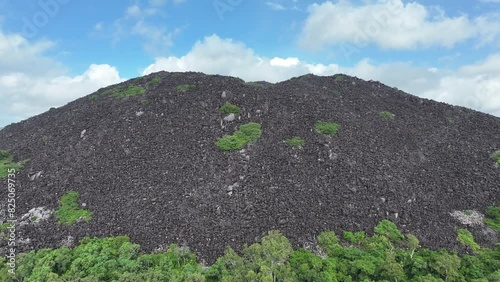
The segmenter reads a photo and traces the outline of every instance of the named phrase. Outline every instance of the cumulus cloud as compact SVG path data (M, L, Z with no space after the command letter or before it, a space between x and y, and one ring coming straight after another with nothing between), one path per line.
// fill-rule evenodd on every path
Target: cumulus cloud
M500 21L498 14L484 15L471 20L466 14L454 17L447 16L443 10L434 6L430 7L414 2L405 3L401 0L387 0L367 1L362 5L357 5L345 0L340 0L336 3L329 1L319 4L313 4L309 7L308 16L299 38L300 45L309 49L320 49L326 46L348 44L361 48L371 44L387 49L405 49L427 48L436 46L450 48L461 42L474 38L484 43L498 42L500 35L499 27Z
M440 101L461 105L485 112L500 116L500 53L497 53L480 62L474 64L463 66L453 73L448 73L441 78L438 86L423 93L423 96Z
M308 73L313 73L317 75L332 75L338 73L343 73L369 80L378 80L388 85L396 87L414 95L452 104L468 107L500 116L500 95L494 95L500 92L500 53L477 63L464 66L458 69L443 70L433 67L416 67L410 62L395 62L383 64L375 64L366 58L350 67L343 67L336 64L314 64L295 58L285 58L275 57L271 59L259 55L243 44L229 39L222 39L216 35L212 35L196 43L188 53L180 57L160 57L143 71L143 75L162 70L171 71L198 71L210 74L218 74L236 76L248 81L254 81L265 80L271 82L277 82Z
M27 72L34 75L40 75L50 73L54 74L63 71L64 69L63 65L46 56L43 56L44 53L50 50L55 46L54 42L46 40L43 40L31 43L19 34L4 34L0 29L0 73L13 72ZM47 64L51 66L51 68L46 68ZM36 60L37 64L32 63Z
M206 37L203 41L198 41L188 53L181 57L170 56L157 58L155 63L147 67L143 72L143 75L162 70L175 71L188 71L192 70L204 72L210 74L220 74L224 75L237 76L249 81L264 80L271 82L275 82L285 80L291 77L309 73L315 70L320 70L324 73L333 74L338 70L338 66L334 64L328 65L312 65L302 62L297 58L275 58L271 59L257 55L254 51L243 44L229 39L222 39L216 35Z
M0 98L2 102L0 106L0 125L5 125L12 122L21 120L43 112L52 107L60 106L94 91L101 87L122 81L116 68L108 65L91 65L83 74L72 76L67 74L65 67L60 63L44 55L44 53L50 50L54 43L49 41L31 42L16 34L6 34L0 31Z

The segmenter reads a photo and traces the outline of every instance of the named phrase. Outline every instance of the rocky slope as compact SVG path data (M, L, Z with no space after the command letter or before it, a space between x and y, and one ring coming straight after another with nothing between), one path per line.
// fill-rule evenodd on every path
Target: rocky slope
M34 208L57 209L59 198L68 190L80 192L80 203L93 212L93 220L69 226L58 225L54 217L17 227L23 250L59 246L86 236L128 235L148 251L170 243L186 244L203 259L211 261L229 245L238 248L244 243L252 243L271 229L279 229L298 246L311 244L322 230L371 230L379 220L390 218L405 232L418 236L423 246L434 248L458 248L455 229L464 227L463 223L451 214L457 211L473 210L483 213L486 207L500 204L500 167L488 156L500 147L500 119L489 115L416 97L377 82L346 76L321 77L308 75L275 84L247 83L237 78L190 73L159 72L104 89L59 108L6 127L0 131L0 149L10 150L18 160L30 159L18 175L17 204L16 214L19 218ZM216 147L215 141L248 122L262 123L262 137L242 151L223 152ZM470 225L480 243L490 245L498 241L499 235L482 225ZM318 135L313 126L317 120L331 121L342 125L336 136ZM133 84L146 89L145 94L116 99L111 93L115 86L125 88ZM241 114L235 121L224 121L218 110L226 101L240 106ZM294 148L283 141L294 136L301 136L305 141L303 148ZM378 115L382 110L395 114L394 120L385 120ZM184 84L196 85L195 89L179 91L175 87ZM0 189L0 199L7 199L7 189ZM5 217L5 204L0 217Z

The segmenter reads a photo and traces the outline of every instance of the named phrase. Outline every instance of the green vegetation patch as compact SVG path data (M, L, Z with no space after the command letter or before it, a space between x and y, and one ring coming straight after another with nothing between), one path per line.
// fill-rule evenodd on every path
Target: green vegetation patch
M490 206L492 207L488 207L485 213L485 217L484 222L486 224L492 229L496 231L500 231L500 206Z
M476 243L473 236L471 232L465 229L458 229L457 232L457 239L461 244L465 246L469 246L474 252L476 252L480 250L480 246Z
M145 93L145 89L143 87L131 84L126 88L124 90L113 93L113 96L118 99L127 97L139 95L143 95Z
M109 89L103 92L102 95L112 95L117 99L119 99L132 96L142 95L146 92L145 88L142 87L134 84L130 84L127 86L123 85L115 87L111 89ZM92 99L94 100L98 98L93 98L96 95L91 95L91 99Z
M231 135L227 135L217 140L216 144L218 148L224 151L241 150L245 145L253 142L259 139L262 133L261 125L255 122L251 122L240 126L238 130Z
M358 232L344 231L343 234L343 239L351 243L358 244L362 242L365 238L365 232L362 231Z
M232 104L228 102L224 103L219 109L220 114L221 113L228 114L232 113L238 115L240 114L240 108L236 105Z
M145 99L143 100L141 100L141 104L145 106L149 104L151 102L149 100Z
M499 164L500 164L500 150L498 150L494 152L489 156L494 160Z
M338 75L335 77L335 81L339 82L344 80L344 77L342 75Z
M392 222L388 220L382 220L375 228L375 233L386 237L392 242L397 242L395 243L402 241L404 238L403 234L399 231L396 225Z
M386 111L382 111L377 114L382 118L386 120L393 120L395 116L393 113Z
M78 200L79 196L78 192L74 191L70 191L63 195L59 201L60 206L55 212L57 219L59 224L71 225L77 222L82 219L88 222L92 219L92 213L85 209L79 209Z
M317 131L318 132L325 135L334 135L337 133L341 126L339 124L331 122L323 121L317 121L314 126Z
M295 136L285 141L287 144L293 147L299 148L304 146L305 142L301 137Z
M197 86L193 84L184 84L176 86L176 90L179 92L184 92L198 88L197 87Z
M12 154L8 151L4 150L0 150L0 180L5 179L8 175L13 173L13 171L16 171L23 167L24 162L15 162L14 163Z
M148 83L150 85L155 85L159 84L162 80L162 78L160 77L154 77L156 78L152 78Z
M6 222L2 224L0 224L0 231L3 231L11 227L12 227L13 223L10 223Z

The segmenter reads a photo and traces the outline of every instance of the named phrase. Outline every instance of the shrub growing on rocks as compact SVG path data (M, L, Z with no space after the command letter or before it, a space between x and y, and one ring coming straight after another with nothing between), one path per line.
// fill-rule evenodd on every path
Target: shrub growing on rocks
M240 108L236 105L232 104L228 102L227 102L219 108L219 112L221 113L228 114L234 113L232 114L239 115L240 113Z
M295 136L285 141L287 144L293 147L298 147L298 148L302 147L305 143L305 141L300 137Z
M393 113L387 111L383 111L378 113L379 116L386 120L393 120L395 116Z
M260 137L262 132L260 123L251 122L240 126L238 130L231 135L227 135L217 140L216 143L217 147L223 151L240 150L247 144L255 141Z
M184 85L180 85L176 86L176 90L180 92L185 92L189 90L196 89L197 86L196 85L188 84L182 84Z
M490 206L486 211L486 218L484 219L484 223L488 225L491 229L498 231L500 231L500 206Z
M457 232L457 239L462 245L467 246L468 246L475 252L480 250L480 246L476 243L473 236L471 232L465 229L458 229Z
M317 121L314 126L317 132L318 132L325 135L335 135L340 128L341 127L339 124L331 122L323 121Z
M6 178L12 169L16 170L20 169L23 165L22 163L17 163L13 161L13 157L11 153L8 151L4 150L0 150L0 180Z
M59 201L60 205L59 209L54 212L56 216L59 224L71 225L82 219L86 221L90 221L92 217L92 213L85 209L79 209L78 201L79 195L76 191L68 191Z
M490 157L494 160L499 164L500 164L500 150L496 150L498 151L493 152Z

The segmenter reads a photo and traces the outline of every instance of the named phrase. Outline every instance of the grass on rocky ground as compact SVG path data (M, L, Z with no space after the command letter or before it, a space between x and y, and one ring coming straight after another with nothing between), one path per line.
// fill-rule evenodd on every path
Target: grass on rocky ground
M80 220L90 221L92 218L92 213L85 209L80 209L78 202L79 196L78 192L74 191L69 191L64 195L60 198L59 202L60 206L55 212L57 219L59 224L70 225L74 224Z
M255 122L251 122L240 126L238 130L231 135L227 135L221 138L216 141L216 146L223 151L241 150L246 145L250 143L254 142L259 139L262 133L261 125Z
M240 113L240 108L236 105L232 104L228 102L227 102L219 108L219 112L221 113L228 114L234 113L232 114L239 115Z
M486 218L485 216L484 223L487 225L492 229L496 231L500 231L500 206L490 206L492 207L488 207L485 213Z
M464 229L461 228L457 230L457 239L462 245L470 247L474 252L476 252L480 250L480 246L476 243L474 238L471 232L465 229Z
M101 93L94 94L89 97L90 100L95 100L99 99L100 96L107 95L111 95L115 97L117 99L121 99L127 97L133 96L142 95L146 92L146 88L133 84L128 84L128 86L124 85L116 86Z
M137 85L131 84L127 86L129 87L123 88L115 88L116 90L111 93L115 98L119 99L127 97L139 95L143 95L145 93L145 89L142 87Z
M317 132L321 134L328 135L334 135L337 133L341 126L339 124L331 122L323 121L317 121L314 126Z
M14 163L12 154L8 151L4 150L0 150L0 180L5 178L9 175L23 167L23 162L15 162Z
M393 120L395 116L394 114L388 111L382 111L377 114L382 118L386 120Z
M500 164L500 150L496 150L498 151L493 152L490 157L494 160L499 164Z
M287 144L291 146L296 148L300 148L304 146L305 142L301 137L295 136L285 141Z
M197 87L197 86L193 84L184 84L176 86L176 90L179 92L184 92L198 88Z
M156 78L152 78L148 83L150 85L155 85L159 84L162 80L162 78L160 77L154 77Z

